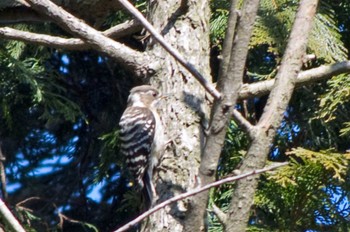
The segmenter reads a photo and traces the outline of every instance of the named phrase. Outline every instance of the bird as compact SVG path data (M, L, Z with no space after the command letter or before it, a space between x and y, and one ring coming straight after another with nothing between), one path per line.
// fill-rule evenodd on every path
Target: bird
M149 85L141 85L131 89L127 102L127 106L119 122L120 130L120 151L125 156L127 169L133 178L139 190L142 190L145 196L145 203L148 208L154 204L157 196L152 180L154 168L158 165L158 161L164 150L164 130L162 122L157 110L162 96L157 89Z

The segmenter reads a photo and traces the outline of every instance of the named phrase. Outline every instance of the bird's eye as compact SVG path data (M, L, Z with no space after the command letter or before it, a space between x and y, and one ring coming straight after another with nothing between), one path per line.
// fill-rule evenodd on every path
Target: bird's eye
M152 93L153 97L157 97L158 94L155 92Z

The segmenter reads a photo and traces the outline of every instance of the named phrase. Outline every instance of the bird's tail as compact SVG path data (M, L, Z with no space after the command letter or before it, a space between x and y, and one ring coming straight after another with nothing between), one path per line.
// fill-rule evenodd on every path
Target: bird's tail
M147 172L146 172L143 179L144 186L142 190L143 199L146 209L149 209L154 205L156 197L156 192L154 186L150 177Z

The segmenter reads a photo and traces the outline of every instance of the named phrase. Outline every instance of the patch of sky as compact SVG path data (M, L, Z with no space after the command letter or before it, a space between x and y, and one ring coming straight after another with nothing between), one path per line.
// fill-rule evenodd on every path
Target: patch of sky
M338 186L334 186L333 188L328 188L326 191L328 194L330 198L331 202L337 205L337 210L341 216L346 217L350 215L350 200L347 196L347 195L342 188Z
M17 162L9 165L5 168L5 171L6 175L11 176L16 179L19 179L21 176L20 170L23 168L27 168L29 166L30 162L26 159L24 157L23 153L18 153L16 156L16 158ZM8 185L12 183L8 182Z
M60 72L64 74L65 74L69 73L68 69L65 67L61 66L59 69Z
M347 195L341 187L337 186L330 186L324 189L324 191L328 194L329 198L330 199L325 199L325 204L323 205L322 212L318 211L315 211L316 221L317 224L324 225L331 225L335 223L336 223L336 218L335 220L334 214L338 214L343 217L348 217L350 214L350 205L349 200L350 200L347 196ZM330 200L331 204L329 202Z
M77 130L80 129L83 124L81 120L78 121L78 122L73 125L73 130Z
M67 144L61 147L57 147L57 140L56 136L51 133L47 131L38 130L34 130L25 138L29 143L31 140L35 141L39 141L36 147L33 147L27 151L28 154L41 156L43 154L47 154L49 157L41 161L37 166L33 168L29 174L29 176L40 176L44 175L60 170L62 166L69 164L71 161L70 154L74 152L76 143L78 140L77 136L73 137ZM29 165L29 161L24 157L24 154L19 152L17 155L17 158L20 166L16 169L12 168L9 172L15 173L19 171L18 169ZM44 146L40 145L44 144Z
M52 134L46 131L45 131L43 133L42 131L41 139L40 137L39 141L42 142L53 144L56 144L57 140L56 142L56 137Z
M18 190L23 186L18 182L12 182L14 183L9 183L6 185L6 189L9 194L10 194L17 191Z
M292 128L292 130L296 133L300 132L300 128L299 125L293 125Z
M21 166L26 167L29 165L29 161L26 159L24 157L23 153L19 152L20 153L17 153L16 157L17 157L16 159L18 164Z
M106 184L106 182L104 181L102 181L98 183L92 186L92 187L89 191L87 195L87 197L88 197L96 202L100 202L102 198L101 190Z
M113 196L109 198L108 198L106 202L109 204L112 204L114 200L114 199L117 197Z
M117 173L111 177L110 180L111 182L115 182L119 180L120 178L120 173Z
M75 136L69 140L68 144L64 147L64 151L67 155L71 155L74 154L76 148L76 144L79 140L79 137L77 136Z
M57 209L58 213L59 212L69 211L71 208L71 206L70 205L66 205L64 206L59 206Z
M104 61L104 59L100 56L98 56L97 61L99 64L103 63Z
M61 56L61 60L62 64L59 68L59 71L64 74L70 73L69 72L69 71L67 67L70 63L70 60L68 56L64 54L64 55Z
M274 159L278 158L280 154L280 151L278 147L274 147L271 153L271 158Z
M61 60L64 65L69 65L70 61L69 57L65 54L63 56L62 54Z
M46 159L42 161L40 165L44 166L47 165L64 165L68 164L71 160L72 159L65 155L61 155L59 156L55 156L50 159Z
M54 172L57 168L58 167L48 166L41 166L43 167L38 167L34 169L29 173L28 172L28 176L32 177L35 176L42 176L47 174L50 173Z

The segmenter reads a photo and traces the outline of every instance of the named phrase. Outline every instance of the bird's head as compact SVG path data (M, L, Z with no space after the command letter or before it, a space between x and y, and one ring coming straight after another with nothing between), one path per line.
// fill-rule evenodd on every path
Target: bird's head
M133 107L143 107L154 108L160 99L162 99L162 96L157 89L149 85L141 85L143 86L138 86L131 89L130 94L128 98L128 107L132 106Z

